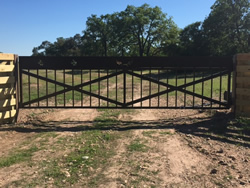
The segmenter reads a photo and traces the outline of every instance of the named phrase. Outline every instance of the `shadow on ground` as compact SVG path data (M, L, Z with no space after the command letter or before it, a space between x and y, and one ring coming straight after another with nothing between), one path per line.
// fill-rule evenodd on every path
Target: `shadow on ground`
M98 121L54 121L46 122L40 121L30 122L26 124L17 125L13 126L9 125L0 127L0 132L7 131L14 131L23 133L40 132L62 132L66 131L73 132L85 131L94 130L109 130L124 131L138 129L148 130L157 129L175 129L177 132L201 137L228 143L242 146L250 148L250 126L249 121L245 122L245 123L233 118L232 114L223 113L219 113L211 117L193 118L187 117L183 117L165 120L143 121L113 121L108 120Z

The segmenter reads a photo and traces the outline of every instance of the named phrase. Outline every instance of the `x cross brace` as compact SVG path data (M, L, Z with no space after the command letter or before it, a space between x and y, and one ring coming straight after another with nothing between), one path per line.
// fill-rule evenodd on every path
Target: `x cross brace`
M120 71L104 76L98 78L90 81L73 86L72 86L47 78L41 76L24 70L21 71L22 73L35 78L40 79L63 87L66 88L62 90L36 99L25 102L21 105L23 106L38 102L67 92L73 90L77 91L81 93L101 99L108 102L113 103L122 107L127 107L137 103L140 102L169 93L174 91L178 91L194 96L198 98L204 99L210 102L221 105L226 106L229 104L207 97L190 91L189 91L185 89L184 88L203 82L226 74L230 74L231 72L227 70L212 75L201 79L178 86L174 86L170 84L155 80L149 77L132 72L124 69L124 70ZM166 90L134 100L126 103L122 103L118 101L87 91L82 89L82 87L90 85L110 78L116 76L120 75L121 74L127 74L149 81L168 88Z

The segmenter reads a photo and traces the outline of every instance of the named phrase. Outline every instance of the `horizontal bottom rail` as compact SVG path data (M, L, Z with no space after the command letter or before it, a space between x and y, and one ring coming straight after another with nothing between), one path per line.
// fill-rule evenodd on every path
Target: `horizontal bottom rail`
M27 106L29 107L20 107L20 109L63 109L61 108L66 109L64 108L69 109L181 109L189 109L204 110L208 109L212 110L213 109L215 110L230 109L230 107L198 107L200 106L194 107L97 107L93 106L89 107L84 107L78 106L80 107L74 106L76 107L66 106L48 107L40 107L42 106L36 107L31 107Z

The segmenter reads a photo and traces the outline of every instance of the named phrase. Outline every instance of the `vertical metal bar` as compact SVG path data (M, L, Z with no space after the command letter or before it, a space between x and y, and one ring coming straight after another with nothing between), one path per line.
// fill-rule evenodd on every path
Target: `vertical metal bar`
M30 75L28 75L28 90L29 96L28 94L29 103L31 100L31 95L30 97L31 93L31 89L30 86L31 84ZM28 69L29 74L30 73L30 69ZM30 102L29 104L29 108L31 106Z
M89 73L89 81L93 80L92 79L91 76L92 78L92 73L90 68ZM90 108L92 105L92 96L90 95ZM90 84L90 94L92 92L92 84Z
M222 96L221 91L222 93L222 75L220 75L220 86L218 87L220 87L219 92L219 100L221 103ZM219 104L219 109L221 106L221 104ZM222 71L220 69L220 74L221 74Z
M202 81L202 97L204 97L204 81ZM202 98L202 109L204 106L204 98ZM202 80L204 77L204 69L202 72Z
M48 80L47 82L48 76L48 71L46 68L45 72L46 80L46 96L48 96ZM46 100L46 105L48 108L48 97Z
M72 104L74 108L74 96L75 92L74 94L74 89L72 89ZM74 86L74 69L72 69L72 86Z
M160 78L159 79L160 75L160 69L158 69L157 81L159 82ZM158 96L158 108L160 105L160 96ZM158 84L158 94L160 91L160 86L158 82L157 86Z
M169 74L170 70L168 70L170 69L166 70L167 74L167 84L169 84ZM167 99L166 104L167 102L167 108L169 105L169 93L167 93ZM166 88L169 89L169 88L170 87Z
M227 99L227 103L228 103L227 107L230 108L231 102L231 95L230 97L231 93L231 70L228 74L228 86Z
M63 77L64 89L65 91L65 85L66 81L65 76L65 68L63 71ZM63 96L64 102L64 108L66 105L66 93L64 91L64 98Z
M118 76L116 74L116 101L118 101ZM117 70L116 68L116 72L117 74ZM117 103L116 106L117 108Z
M195 73L196 70L194 66L193 71L193 81L195 81L196 74ZM195 105L195 97L193 94L193 109ZM193 93L195 93L195 84L193 84Z
M176 78L175 83L176 88L178 85L178 79L177 70L176 68L175 75ZM177 107L177 90L175 90L175 107Z
M83 93L81 91L81 107L83 107ZM83 82L83 70L81 68L81 85ZM81 90L83 90L83 87L81 87Z
M57 81L56 70L54 70L54 77L55 81ZM55 106L57 106L57 94L55 97ZM57 84L55 84L55 94L57 91Z
M109 78L107 78L107 98L109 98ZM109 69L107 69L107 77L109 74ZM107 100L107 107L109 107L109 102Z
M100 85L100 81L98 81L98 94L100 97L100 88L101 90ZM98 69L98 80L100 77L100 69ZM101 103L100 105L100 98L98 98L98 105L100 108Z
M39 98L39 79L37 77L37 98ZM39 70L37 68L37 75L39 75ZM38 100L38 108L40 106L40 102Z
M213 97L213 77L211 80L211 100ZM210 106L212 109L213 104L211 101ZM212 68L211 70L210 68L211 72L211 76L213 73Z
M132 74L132 101L134 101L134 76ZM132 104L132 108L134 105L135 104ZM133 70L130 71L135 72Z
M124 69L123 76L123 103L125 107L126 101L126 73Z
M150 80L149 83L149 94L150 96L152 92L151 91L151 85L152 87L151 82ZM152 75L151 66L149 70L149 76L151 80ZM151 107L151 97L149 100L149 107Z
M141 80L140 87L141 85L141 99L143 95L142 89L143 91L143 85L142 87L143 81L142 83L142 78L140 78ZM143 73L143 72L142 68L141 71L141 77ZM142 100L141 102L141 108L142 106Z
M184 79L184 83L186 86L187 81L187 71L185 68ZM186 91L184 94L184 109L186 106ZM185 90L187 90L187 89L185 86Z

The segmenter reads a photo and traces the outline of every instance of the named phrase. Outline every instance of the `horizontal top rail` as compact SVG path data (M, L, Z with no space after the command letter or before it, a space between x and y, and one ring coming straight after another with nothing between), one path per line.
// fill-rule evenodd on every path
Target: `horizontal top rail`
M233 56L215 57L206 56L184 57L83 57L77 56L79 57L68 56L64 57L46 56L19 56L20 68L23 69L85 69L122 69L126 68L131 69L144 69L151 68L149 69L158 68L194 68L224 68L228 70L233 70Z

